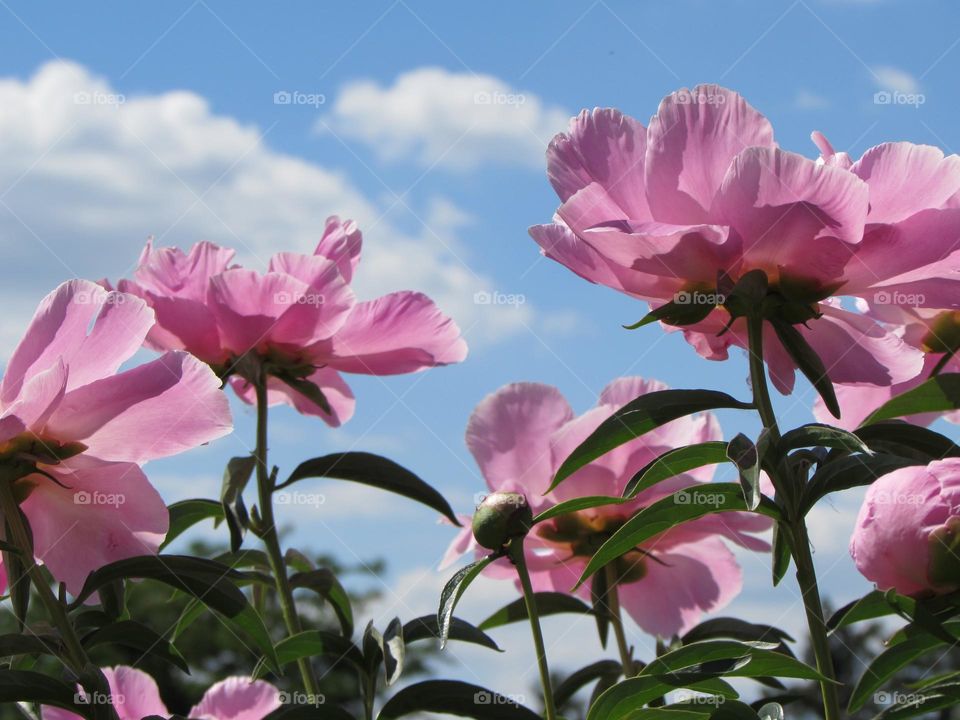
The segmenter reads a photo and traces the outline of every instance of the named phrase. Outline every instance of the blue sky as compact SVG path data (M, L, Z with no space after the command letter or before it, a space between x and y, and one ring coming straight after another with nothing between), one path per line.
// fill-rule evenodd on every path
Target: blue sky
M411 467L443 491L459 511L468 511L482 482L462 440L467 416L482 396L511 381L534 380L559 386L577 410L589 408L606 382L625 373L658 378L676 387L715 387L746 396L745 361L738 354L722 365L701 360L681 339L651 327L630 333L619 328L643 314L640 304L582 280L540 256L525 228L549 220L557 201L544 176L543 146L582 107L615 106L645 122L665 93L701 82L718 82L738 90L771 119L781 146L814 156L808 133L816 128L853 156L885 140L908 140L959 149L960 7L948 0L858 0L490 3L396 2L267 4L205 1L156 3L33 3L1 0L0 10L0 224L3 357L7 356L37 301L58 282L72 276L116 278L128 273L147 235L185 246L204 238L235 247L254 266L279 249L310 250L328 213L357 217L366 238L358 289L367 296L405 287L427 291L458 319L472 346L464 365L404 378L354 380L358 414L336 432L282 409L274 413L273 458L286 468L306 457L349 448L382 452ZM442 578L431 571L452 534L427 511L384 495L326 484L308 489L325 494L326 502L285 515L298 544L363 559L389 554L391 591L377 614L431 612ZM237 405L237 435L199 451L147 468L168 499L217 494L223 460L248 449L252 432L249 410ZM867 586L855 576L843 550L858 499L851 496L817 512L813 533L826 590L842 603ZM732 610L797 626L796 590L789 584L769 591L765 558L745 558L746 590ZM525 661L525 635L500 638L517 651L489 666L467 651L453 674L522 694L534 679L513 671ZM511 588L487 582L465 606L465 616L479 621L487 603L510 598ZM797 395L780 402L787 425L809 420L810 388L800 384ZM559 666L571 668L584 646L579 642L558 642ZM477 292L521 296L518 305L477 305ZM748 420L723 414L725 432L756 429ZM590 634L591 627L565 623L562 632ZM911 102L877 103L877 92ZM282 92L292 93L289 105L274 100Z

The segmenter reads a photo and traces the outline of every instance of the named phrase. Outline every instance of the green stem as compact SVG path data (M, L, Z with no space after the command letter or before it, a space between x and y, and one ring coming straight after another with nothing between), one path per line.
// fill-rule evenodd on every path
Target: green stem
M521 584L525 603L530 623L543 691L546 720L556 720L557 716L555 706L552 687L537 606L534 597L534 593L527 568L523 551L523 537L517 537L511 541L509 548L509 556L516 568Z
M936 377L946 366L956 354L958 350L954 349L943 354L943 355L932 370L929 376L931 378Z
M604 603L607 609L610 622L615 636L623 670L624 677L629 678L636 674L632 654L627 642L621 613L615 568L612 564L605 567L607 589Z
M809 632L818 670L826 679L820 683L826 720L839 720L841 716L834 669L827 636L822 605L804 516L781 520L780 529L789 532L791 552L796 566L796 576L802 595ZM755 404L764 427L770 435L771 445L774 449L780 438L780 434L767 383L763 357L763 317L751 315L748 319L748 335L750 376ZM783 483L780 465L776 463L763 463L778 493L783 492L787 501L791 498L790 488ZM792 507L792 501L785 504Z
M302 629L291 587L289 581L274 517L272 498L275 480L270 474L267 463L268 409L266 378L260 377L255 384L257 421L255 458L260 517L259 535L264 544L278 593L282 616L289 636L297 635ZM297 662L305 691L313 696L318 693L318 684L311 665L308 659L302 658Z

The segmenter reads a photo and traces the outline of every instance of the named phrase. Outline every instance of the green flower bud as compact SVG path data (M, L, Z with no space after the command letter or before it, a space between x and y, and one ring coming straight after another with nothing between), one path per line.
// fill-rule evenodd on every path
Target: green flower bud
M498 550L509 543L513 538L526 536L532 526L532 513L526 499L522 494L510 492L496 492L487 496L478 507L473 517L472 528L475 539L480 546L492 550Z

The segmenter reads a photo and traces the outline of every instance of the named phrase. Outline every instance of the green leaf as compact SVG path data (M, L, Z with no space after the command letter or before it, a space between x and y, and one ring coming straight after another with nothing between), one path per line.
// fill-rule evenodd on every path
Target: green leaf
M851 695L848 707L851 713L860 709L873 695L878 689L898 671L925 653L946 644L942 640L926 633L922 633L907 639L889 648L875 658L858 682ZM954 634L960 631L960 622L945 623L945 629Z
M354 621L350 599L348 594L332 571L326 568L321 568L294 574L288 579L292 588L304 588L314 591L330 603L334 610L344 636L349 638L353 635Z
M902 720L920 715L928 717L936 717L935 711L957 706L959 698L956 687L945 693L933 692L907 693L902 700L887 708L877 715L874 720Z
M772 583L774 587L779 585L789 568L792 558L791 549L787 537L781 529L778 523L774 523L772 530Z
M938 459L960 456L960 447L947 437L928 428L899 420L879 421L859 428L854 432L868 446L876 452L917 459L920 463Z
M261 618L249 604L245 595L231 580L241 577L240 573L212 560L178 555L145 555L121 560L104 566L88 575L83 587L74 600L73 606L79 606L95 592L109 583L130 578L149 579L165 583L200 600L205 605L221 614L228 624L246 634L276 667L276 658L271 640Z
M421 503L439 512L459 527L460 522L444 497L415 474L391 460L371 453L361 452L344 452L311 459L301 463L278 489L303 479L313 477L324 477L352 481L389 491Z
M801 511L804 515L818 501L827 494L856 487L868 485L881 476L901 468L918 464L916 460L880 453L871 455L850 455L841 457L822 464L810 479L801 497Z
M325 702L316 706L304 705L285 705L265 716L264 720L355 720L354 716L345 710L337 706Z
M394 684L399 678L402 672L405 653L405 642L403 634L403 626L396 616L388 625L382 637L382 647L384 662L385 679L387 686Z
M31 596L31 582L22 552L12 546L8 546L2 550L3 570L5 571L7 586L14 616L19 630L24 630ZM16 511L20 513L22 525L31 536L31 546L32 544L32 536L29 522L18 507ZM11 538L13 534L8 523L4 518L4 537ZM33 563L33 558L29 558L29 562Z
M481 629L457 617L452 617L449 627L448 639L471 643L483 646L498 652L502 652L496 642ZM427 615L409 621L404 625L403 632L404 641L408 644L426 639L440 639L437 615Z
M309 400L319 406L325 414L332 415L332 410L328 400L320 388L315 383L303 378L291 376L287 374L278 374L277 377L295 391L303 395Z
M705 640L684 645L653 660L645 666L640 675L658 677L674 674L680 671L699 671L704 664L719 661L749 658L749 662L725 671L727 676L754 677L767 676L816 680L827 679L815 669L788 655L771 649L774 645L770 643L747 643L730 640Z
M756 510L760 503L762 495L759 485L760 473L760 455L756 445L745 435L740 433L731 440L727 447L727 457L738 469L742 491L747 508L752 511Z
M249 521L249 516L242 495L256 467L258 461L253 455L230 458L224 472L221 491L221 501L223 514L226 520L230 533L232 551L236 552L240 549Z
M598 570L653 537L677 525L711 513L747 510L740 485L731 483L702 483L676 492L644 508L628 520L610 539L606 541L590 560L578 583L581 584ZM779 509L767 498L762 498L756 512L775 519L780 517Z
M389 720L414 713L427 712L450 714L481 720L540 720L539 715L504 696L473 684L451 680L428 680L403 688L387 701L378 715L378 720Z
M486 566L495 560L497 556L490 556L474 562L459 570L446 584L441 593L440 602L437 617L438 626L440 630L440 642L441 650L445 647L450 631L454 611L457 603L467 588Z
M764 624L757 624L730 617L720 617L706 620L693 628L681 637L682 644L686 645L703 640L725 638L743 641L754 641L776 643L793 642L794 640L788 633L776 627Z
M869 425L884 420L929 412L940 413L960 408L960 373L946 373L927 380L922 384L891 399L876 410L862 424Z
M277 643L276 648L277 661L281 668L305 658L318 657L329 657L335 660L342 658L361 671L365 670L364 659L360 650L354 643L338 634L324 631L307 630L286 638ZM254 671L254 677L261 677L269 668L265 660L261 659Z
M826 625L829 634L839 629L858 622L875 619L896 613L897 609L889 603L885 593L875 589L862 597L849 603L838 610L827 620ZM904 599L913 602L909 597Z
M62 650L62 643L58 636L50 634L29 634L12 633L0 635L0 657L4 658L19 655L36 655L45 654L57 656Z
M165 538L160 547L161 551L183 533L194 525L207 519L212 519L216 522L221 522L224 518L222 505L218 502L208 499L189 499L171 504L168 508L170 519L169 529Z
M622 665L618 662L611 660L600 660L577 670L568 676L554 688L554 699L557 707L561 709L581 689L592 682L604 678L618 678L622 673Z
M539 616L545 616L563 613L588 614L592 612L591 607L575 596L559 592L538 592L534 595ZM528 617L526 606L523 598L519 598L494 613L478 625L479 629L487 630L520 621L526 621Z
M189 668L186 661L176 648L150 628L138 622L130 620L122 620L93 631L82 639L82 643L85 648L92 648L102 645L118 645L135 650L143 657L152 656L171 664L189 675Z
M561 515L607 505L616 505L628 502L633 498L610 496L585 496L561 502L548 508L533 518L533 524L545 521Z
M721 408L752 409L753 405L739 401L724 393L705 390L665 390L645 394L626 404L607 419L582 443L572 453L561 465L550 488L553 489L577 470L595 460L611 450L675 419L703 411Z
M669 450L658 457L634 475L628 483L622 495L626 498L632 498L644 490L664 480L700 467L728 462L727 445L724 441L710 441Z
M739 697L736 691L727 683L720 679L712 679L696 682L689 685L678 685L659 678L641 676L624 680L602 693L591 706L587 715L587 720L633 720L645 705L672 691L683 688L705 693L728 699L735 699Z
M817 391L834 417L839 418L841 413L832 382L821 359L799 331L791 324L774 319L771 323L783 347L804 375Z
M784 433L779 443L778 450L784 454L792 450L807 447L825 447L853 452L871 453L869 446L857 434L825 424L811 423L799 427Z
M631 325L625 325L623 329L635 330L658 321L662 321L669 325L682 327L698 323L704 319L717 307L717 303L701 302L684 302L670 301L650 311L639 321ZM711 296L716 297L717 293L698 293L707 297ZM692 298L696 296L692 293L686 293L687 297Z
M76 688L50 676L31 671L6 669L0 672L0 703L37 703L59 707L88 718L93 718L93 706L86 704L76 704L74 700Z
M608 575L605 571L594 575L591 584L591 612L594 616L598 634L602 648L606 649L609 633L611 613L607 600L609 592Z

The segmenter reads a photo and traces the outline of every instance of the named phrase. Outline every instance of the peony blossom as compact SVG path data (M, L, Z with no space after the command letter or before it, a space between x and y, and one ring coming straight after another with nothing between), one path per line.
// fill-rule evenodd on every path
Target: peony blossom
M72 593L77 593L90 571L119 559L156 552L169 527L166 506L139 466L142 462L175 454L223 436L232 430L230 412L216 376L207 366L184 352L170 352L153 361L118 373L119 367L136 353L154 322L154 313L140 298L107 290L91 282L76 280L62 284L42 301L25 334L9 360L0 387L0 471L13 481L13 492L30 524L36 557Z
M260 720L281 706L280 692L268 682L243 677L230 677L211 686L200 701L188 712L188 717L197 720ZM120 666L113 668L103 668L110 690L110 700L120 720L140 720L148 716L170 717L170 713L162 700L156 683L152 677L140 670L131 667ZM42 713L43 720L76 720L81 716L62 709L45 706Z
M267 367L269 404L289 403L301 413L319 416L334 427L351 418L355 399L341 372L377 375L408 373L464 360L468 350L457 326L425 295L409 291L395 292L371 301L357 302L350 285L360 257L362 238L354 223L331 216L313 256L284 252L272 256L266 274L232 265L234 252L203 241L186 253L176 248L155 249L148 241L132 280L120 280L119 289L142 297L157 313L157 324L148 337L148 344L157 350L184 349L212 366L220 376L228 380L244 402L254 403L255 392L245 359L252 357Z
M922 369L922 353L870 318L843 308L838 295L872 299L877 292L911 294L919 307L956 308L960 294L960 188L960 159L928 147L899 143L877 146L854 164L843 154L828 152L818 162L779 148L769 121L736 93L711 84L667 95L647 127L614 109L586 110L572 120L569 131L555 136L547 152L548 176L561 201L553 223L530 228L543 253L587 279L648 301L669 328L679 327L698 353L713 360L725 359L731 346L746 347L746 321L724 306L730 288L750 271L761 270L770 282L764 318L793 327L820 356L833 382L887 386L914 378ZM769 323L765 323L765 356L773 384L783 393L792 392L796 366Z
M882 590L893 589L904 595L942 594L960 589L960 458L951 458L932 462L925 467L913 466L900 469L883 476L870 485L859 513L850 545L850 552L859 571Z
M937 311L924 308L911 308L893 305L868 305L862 302L865 311L877 319L883 321L908 344L924 352L924 363L919 373L912 379L887 387L848 384L836 386L836 394L842 410L842 418L834 424L849 430L855 429L875 410L894 397L916 387L929 379L934 370L942 372L960 372L960 358L956 354L946 357L947 352L955 352L956 344L960 343L960 311ZM954 422L960 422L960 411L943 414L928 413L906 416L905 420L926 425L941 417ZM832 420L821 399L813 407L816 418L824 423Z
M677 447L721 438L718 423L710 413L676 420L613 450L569 477L551 493L544 494L561 462L605 419L636 396L666 388L661 383L635 378L617 379L602 391L597 406L577 418L557 389L532 382L509 385L486 398L475 410L467 427L467 441L490 490L525 494L534 515L563 500L592 495L620 496L633 474L664 452ZM704 614L725 606L741 589L741 570L724 538L753 550L767 550L769 544L754 535L769 529L769 522L761 516L741 512L712 515L675 527L615 562L621 605L646 632L665 637L686 631ZM600 545L638 509L684 488L703 482L707 494L713 469L703 468L672 478L640 493L635 501L571 513L535 525L524 544L534 590L569 592ZM444 560L444 567L465 553L485 554L472 539L469 521L453 541ZM493 576L516 579L516 572L505 559L493 563L486 571ZM576 592L589 599L589 582Z

